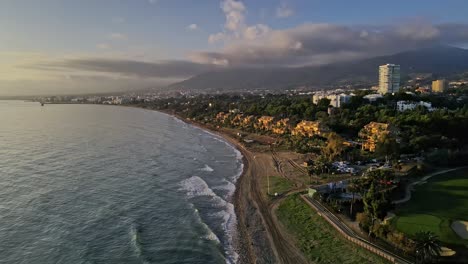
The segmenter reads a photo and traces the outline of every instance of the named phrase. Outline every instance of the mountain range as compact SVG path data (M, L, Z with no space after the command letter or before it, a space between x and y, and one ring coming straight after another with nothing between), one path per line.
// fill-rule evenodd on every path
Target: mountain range
M425 48L403 52L392 55L378 57L356 61L337 63L319 66L263 68L233 68L206 72L169 86L170 90L188 90L198 92L226 91L265 90L283 90L304 87L320 89L347 84L360 84L369 85L376 84L378 77L378 66L387 63L400 64L402 78L417 73L429 73L438 76L447 76L468 71L468 50L449 46L436 46L438 47Z

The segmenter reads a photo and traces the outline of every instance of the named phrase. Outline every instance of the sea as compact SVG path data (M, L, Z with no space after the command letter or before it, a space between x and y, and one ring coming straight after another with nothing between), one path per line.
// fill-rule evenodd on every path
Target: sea
M235 184L243 169L241 153L219 137L160 112L128 107L96 105L71 105L48 104L41 107L39 103L18 101L0 101L0 263L70 263L156 263L161 264L178 263L238 263L238 253L235 246L237 221L233 203Z

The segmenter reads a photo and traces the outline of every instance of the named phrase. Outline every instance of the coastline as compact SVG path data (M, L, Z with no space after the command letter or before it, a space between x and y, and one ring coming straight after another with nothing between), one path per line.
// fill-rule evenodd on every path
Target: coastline
M270 203L262 192L261 187L261 179L267 175L267 171L274 171L277 169L273 163L273 158L271 153L263 152L256 152L248 149L237 139L233 136L209 125L205 125L182 117L173 112L153 109L144 107L129 105L118 105L121 106L159 112L218 137L226 143L242 154L243 170L235 183L235 190L233 198L233 203L237 221L236 233L233 240L234 249L238 254L238 264L263 263L287 263L295 264L308 263L300 251L295 245L295 241L278 221L274 215L274 210Z
M252 247L255 243L252 239L251 232L248 230L246 222L251 222L252 219L247 219L247 216L245 208L246 203L243 203L243 197L248 197L248 189L245 188L246 184L242 184L247 181L247 172L251 164L249 158L251 156L248 150L237 140L226 134L212 128L190 120L188 120L174 113L156 110L152 110L166 114L179 120L185 123L193 126L215 135L219 137L242 154L242 158L243 168L241 174L235 183L236 189L233 198L233 202L238 222L237 223L237 233L236 240L234 242L236 252L243 252L239 256L239 264L258 263L257 258L257 254L255 254Z
M273 158L270 153L260 153L254 152L248 149L238 140L230 135L211 126L201 124L197 122L183 118L175 113L156 110L153 110L166 114L186 123L218 136L237 149L243 156L242 160L244 165L242 173L235 184L236 188L233 201L238 222L237 225L237 241L234 241L235 249L239 254L239 264L256 263L282 263L299 264L308 262L295 244L295 239L290 236L279 222L274 214L274 206L266 199L262 193L260 185L261 178L265 176L267 171L273 171L277 169L272 162Z

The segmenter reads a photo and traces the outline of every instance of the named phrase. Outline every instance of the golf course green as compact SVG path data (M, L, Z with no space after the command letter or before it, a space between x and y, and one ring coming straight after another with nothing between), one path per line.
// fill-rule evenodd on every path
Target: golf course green
M414 186L411 199L397 208L395 217L393 223L398 230L411 236L420 231L431 231L438 235L439 239L443 242L451 244L460 244L468 245L468 239L463 239L454 232L451 227L452 222L457 220L468 221L468 169L462 169L438 175L428 179L426 183L419 184Z

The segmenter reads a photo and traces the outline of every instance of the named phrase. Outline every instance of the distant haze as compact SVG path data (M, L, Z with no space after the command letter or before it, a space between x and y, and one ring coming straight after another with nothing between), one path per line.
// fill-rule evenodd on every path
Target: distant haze
M451 1L429 0L423 2L396 0L382 12L384 4L378 1L362 0L358 5L349 1L326 1L290 0L273 2L268 0L250 1L225 0L205 1L162 0L158 1L141 0L127 1L45 1L6 0L0 2L0 96L17 95L100 93L118 91L132 91L149 88L163 87L207 72L249 68L260 69L325 65L393 54L404 51L443 45L466 47L468 43L468 19L466 12L468 5L467 1Z

